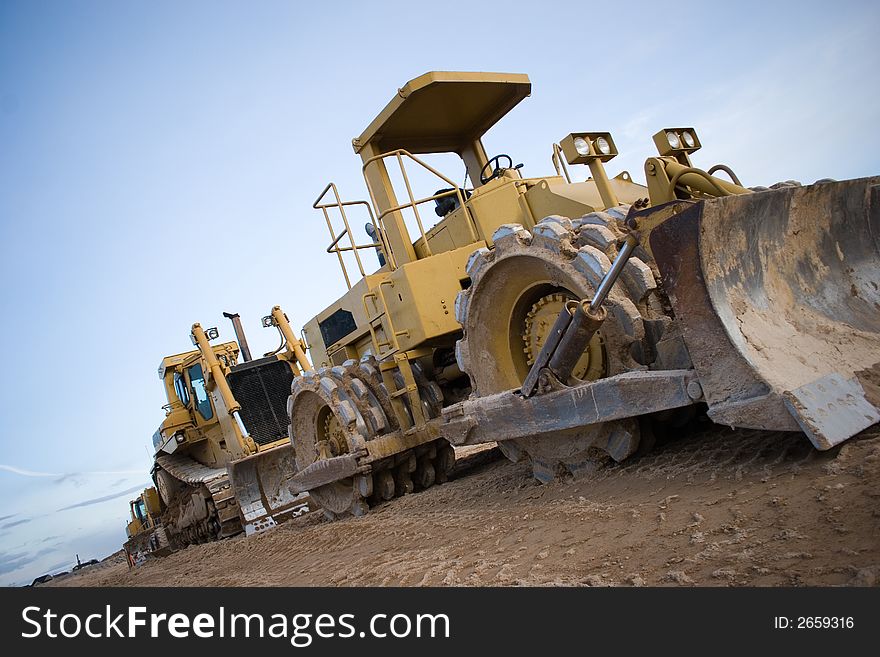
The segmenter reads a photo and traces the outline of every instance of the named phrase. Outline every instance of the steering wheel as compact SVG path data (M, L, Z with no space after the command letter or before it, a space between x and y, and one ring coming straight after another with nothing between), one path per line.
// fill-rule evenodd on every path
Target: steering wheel
M484 185L490 181L499 177L502 172L507 169L513 168L513 160L508 154L499 154L490 159L480 172L480 182ZM500 160L503 158L507 160L508 166L504 167L500 166ZM488 175L486 175L487 170L492 167L492 172Z

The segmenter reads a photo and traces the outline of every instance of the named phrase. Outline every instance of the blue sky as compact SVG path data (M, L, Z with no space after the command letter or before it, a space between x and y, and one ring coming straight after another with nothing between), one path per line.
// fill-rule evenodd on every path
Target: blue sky
M528 177L552 173L549 144L574 130L610 130L622 154L608 165L612 175L626 168L640 181L644 159L653 154L651 135L663 126L694 125L704 146L693 160L704 169L720 161L732 166L747 185L790 179L846 178L880 174L880 99L878 93L880 7L874 2L767 2L726 5L680 2L672 10L656 3L474 3L453 11L449 3L0 2L0 330L4 366L0 469L0 584L24 583L45 572L69 568L76 558L104 557L123 542L128 499L148 481L150 435L161 420L164 400L155 369L163 355L189 349L188 329L195 320L233 337L222 311L240 312L254 353L273 349L277 338L258 323L274 304L281 304L297 328L345 291L337 264L322 251L330 239L310 203L330 179L350 198L366 198L359 164L349 145L404 82L428 70L494 70L529 73L534 93L486 136L487 151L511 153ZM461 178L461 165L451 163L450 178Z

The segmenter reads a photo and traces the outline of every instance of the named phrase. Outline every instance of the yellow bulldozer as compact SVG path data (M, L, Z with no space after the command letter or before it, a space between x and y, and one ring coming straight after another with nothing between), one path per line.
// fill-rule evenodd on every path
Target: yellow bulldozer
M605 168L618 152L608 132L572 132L551 147L556 175L528 177L508 154L487 155L481 137L531 92L529 77L519 74L431 72L407 82L354 142L371 202L344 200L334 183L328 184L313 205L325 217L331 240L325 251L338 258L349 291L306 324L302 334L315 368L294 378L287 406L295 462L278 486L294 495L306 491L332 517L366 512L370 506L445 479L454 461L453 446L497 441L508 458L529 457L540 480L594 466L597 457L621 461L634 454L653 423L680 423L699 411L723 425L805 433L818 449L828 449L880 419L869 370L880 361L880 256L880 178L747 189L727 165L699 169L690 160L701 145L694 128L667 128L653 135L658 154L645 162L646 187L635 182L627 171L610 178ZM457 154L472 185L460 184L427 163L424 154ZM416 194L412 169L436 180L434 193ZM355 211L367 213L366 240L357 239L349 217ZM573 180L576 164L590 168L587 180ZM370 273L365 262L376 251L379 266Z
M697 412L722 425L804 433L818 449L828 449L880 420L876 383L880 359L880 178L747 188L727 165L698 169L690 158L702 147L694 128L666 128L653 135L658 154L645 162L646 185L637 184L627 171L610 178L605 169L618 152L609 132L572 132L550 147L555 174L527 178L509 154L487 155L481 137L532 92L530 80L523 74L431 72L407 82L354 142L371 201L345 200L331 181L314 202L331 234L326 251L338 260L349 291L305 324L300 342L277 307L266 324L279 327L287 349L265 359L236 365L237 343L209 346L216 333L192 326L197 351L166 358L159 369L169 398L168 415L157 435L156 483L164 502L176 500L175 527L192 541L270 527L306 493L330 517L365 513L374 504L445 481L454 463L454 447L495 441L512 460L529 458L540 481L594 467L598 459L621 461L635 454L658 425L680 426ZM247 370L276 371L278 386L262 384L255 403L241 381ZM425 160L435 154L457 154L466 175L445 175ZM368 216L364 240L354 234L353 213ZM415 180L430 181L433 192L417 194ZM574 180L577 165L589 167L589 178Z
M277 482L295 464L288 434L286 403L293 377L312 368L282 309L276 306L262 321L264 326L277 328L282 340L277 350L253 360L238 314L224 313L232 322L238 340L211 345L209 341L219 337L219 329L193 324L190 337L196 349L164 358L158 367L168 403L163 407L167 415L153 436L154 462L152 473L162 508L161 519L169 544L175 548L234 535L244 531L249 534L265 530L281 520L308 510L305 494L292 495Z
M129 509L130 519L126 527L127 539L123 546L129 568L139 564L148 556L162 556L170 552L170 543L164 526L161 521L162 503L155 487L148 487L137 498L129 502Z

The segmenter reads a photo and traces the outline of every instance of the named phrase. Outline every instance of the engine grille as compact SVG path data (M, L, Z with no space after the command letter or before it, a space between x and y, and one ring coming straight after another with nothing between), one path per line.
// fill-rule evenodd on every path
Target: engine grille
M268 357L233 366L228 378L228 382L235 398L242 406L240 414L246 428L255 442L262 445L287 437L289 420L286 407L293 379L293 375L289 364L274 357Z

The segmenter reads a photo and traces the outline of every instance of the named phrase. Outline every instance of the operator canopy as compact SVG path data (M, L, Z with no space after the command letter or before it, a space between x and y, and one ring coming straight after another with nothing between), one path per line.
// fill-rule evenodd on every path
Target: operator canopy
M359 137L353 140L354 151L359 154L367 144L372 143L374 153L383 153L402 148L413 153L461 152L483 136L497 121L531 93L531 82L526 74L440 71L427 73L407 82Z

